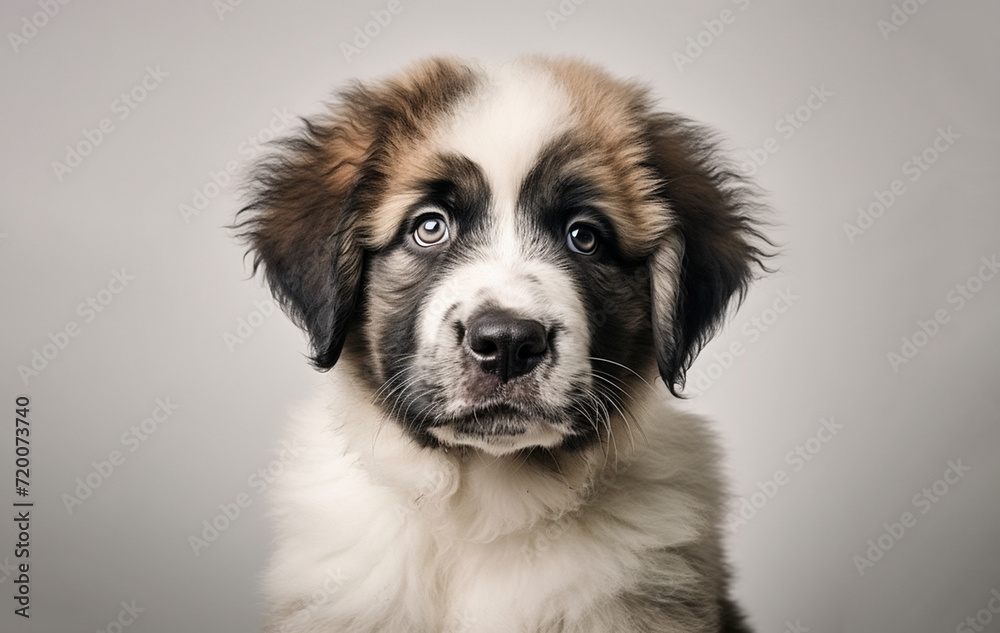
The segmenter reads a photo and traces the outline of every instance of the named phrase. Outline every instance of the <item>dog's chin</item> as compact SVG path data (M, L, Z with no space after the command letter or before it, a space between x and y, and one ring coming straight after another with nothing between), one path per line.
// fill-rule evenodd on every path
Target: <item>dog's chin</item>
M428 429L429 433L444 447L470 447L495 456L501 456L527 449L538 448L553 448L562 444L571 433L569 423L561 424L539 417L514 414L494 415L485 416L470 415Z

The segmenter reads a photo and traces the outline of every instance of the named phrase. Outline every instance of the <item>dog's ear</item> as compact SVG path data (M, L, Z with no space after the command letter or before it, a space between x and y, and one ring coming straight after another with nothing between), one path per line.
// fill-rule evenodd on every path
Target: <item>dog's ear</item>
M291 136L274 143L271 153L261 160L249 176L249 203L239 212L237 225L253 256L254 273L262 266L271 290L288 315L309 334L313 351L312 361L317 368L328 369L336 363L341 351L358 295L363 264L363 251L357 239L356 212L352 207L352 200L376 132L367 123L366 91L359 86L346 93L342 101L332 106L329 114L302 120L302 127Z
M313 363L319 369L330 369L339 358L360 295L366 246L370 247L370 227L362 224L380 203L389 176L393 171L392 159L402 145L420 136L420 129L468 93L475 82L472 70L453 58L431 58L385 81L366 84L358 83L341 92L326 114L306 119L296 134L276 142L274 150L250 173L249 204L240 211L236 227L253 252L254 272L262 266L273 293L293 320L308 332L314 352Z
M675 396L684 385L686 372L705 343L712 338L724 317L731 300L741 301L757 267L767 270L762 261L768 256L761 247L770 244L762 235L752 214L756 209L752 188L720 159L710 133L682 118L665 114L651 116L647 126L652 167L659 180L658 193L671 215L672 228L663 239L650 259L651 297L654 341L658 366L662 379Z

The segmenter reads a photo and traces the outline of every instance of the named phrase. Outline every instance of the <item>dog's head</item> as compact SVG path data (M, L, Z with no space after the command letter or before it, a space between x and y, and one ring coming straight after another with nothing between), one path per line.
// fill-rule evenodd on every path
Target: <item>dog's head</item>
M743 294L762 256L757 229L748 215L747 186L719 162L707 132L679 117L655 112L644 89L574 60L532 58L489 66L436 58L380 83L358 84L341 93L327 114L310 119L254 171L251 203L244 209L243 231L277 298L310 335L316 367L326 370L342 359L362 371L382 409L425 446L468 445L496 454L534 447L582 447L606 437L612 418L623 414L641 381L658 373L673 393L683 385L685 371L721 320L731 299Z

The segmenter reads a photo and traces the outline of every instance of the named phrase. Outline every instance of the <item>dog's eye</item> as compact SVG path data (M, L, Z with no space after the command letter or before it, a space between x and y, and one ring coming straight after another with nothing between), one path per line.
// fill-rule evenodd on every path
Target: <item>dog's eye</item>
M599 243L599 239L597 231L593 228L585 224L575 223L570 226L567 235L567 244L571 251L585 255L592 255L596 250Z
M430 214L418 218L413 234L414 239L417 244L423 247L428 247L438 245L446 242L449 238L449 231L446 221L442 216L435 214Z

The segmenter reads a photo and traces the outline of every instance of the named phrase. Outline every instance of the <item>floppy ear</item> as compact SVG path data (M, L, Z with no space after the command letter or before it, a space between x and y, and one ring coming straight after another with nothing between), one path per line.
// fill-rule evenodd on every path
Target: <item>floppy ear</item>
M654 342L660 375L674 396L684 385L686 372L701 349L716 332L732 299L742 300L757 266L766 271L763 260L768 256L760 247L770 243L763 237L750 213L754 210L752 188L719 159L710 133L682 118L660 113L650 119L647 129L652 165L659 179L658 193L672 214L673 230L666 235L650 259L651 295Z
M240 211L237 227L254 256L254 273L262 265L272 291L291 318L308 332L313 349L312 361L317 368L330 369L339 358L359 298L365 255L362 216L377 208L393 166L391 158L407 140L419 137L422 127L468 93L474 82L473 71L454 59L431 58L388 80L371 84L358 83L342 92L327 114L303 120L303 125L294 135L276 143L274 151L260 162L250 176L250 203Z
M313 351L312 361L317 368L328 369L336 363L341 351L358 295L363 263L363 251L357 240L352 198L371 144L373 131L365 124L365 89L356 87L327 115L302 120L304 124L294 135L275 143L273 152L263 159L250 174L250 203L239 212L237 226L253 255L254 274L262 265L271 290L288 315L309 334Z

